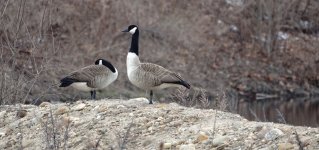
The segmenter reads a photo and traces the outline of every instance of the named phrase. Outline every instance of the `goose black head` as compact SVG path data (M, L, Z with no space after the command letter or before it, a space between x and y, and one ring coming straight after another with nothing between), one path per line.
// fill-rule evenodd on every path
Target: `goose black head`
M116 72L115 68L109 61L102 59L98 59L95 61L95 65L103 65L109 68L113 73Z
M139 28L135 25L129 25L131 26L127 26L129 27L121 32L128 32L132 34L135 34L138 29Z

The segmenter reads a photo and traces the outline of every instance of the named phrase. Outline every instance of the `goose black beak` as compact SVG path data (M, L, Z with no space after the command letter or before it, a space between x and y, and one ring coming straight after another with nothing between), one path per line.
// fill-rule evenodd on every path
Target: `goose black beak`
M126 29L121 32L129 32L128 29Z

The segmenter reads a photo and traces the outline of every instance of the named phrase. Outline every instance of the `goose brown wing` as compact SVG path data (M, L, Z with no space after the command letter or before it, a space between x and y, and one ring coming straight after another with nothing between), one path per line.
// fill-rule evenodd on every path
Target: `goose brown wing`
M69 75L69 78L73 79L78 82L87 82L87 85L92 88L96 88L97 86L95 81L99 79L109 75L110 73L111 75L111 71L105 67L101 65L91 65L81 69L74 72Z
M144 71L154 75L155 76L161 76L169 73L170 71L161 66L155 64L149 63L143 63L140 65L141 67Z
M155 78L160 81L160 84L165 83L173 83L179 81L183 81L183 79L177 74L168 70L161 66L155 64L149 63L142 63L141 66L142 69L146 72L151 75Z

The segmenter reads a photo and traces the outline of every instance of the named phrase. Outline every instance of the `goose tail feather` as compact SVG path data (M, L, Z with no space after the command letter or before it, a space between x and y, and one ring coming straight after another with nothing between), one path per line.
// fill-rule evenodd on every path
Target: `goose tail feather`
M174 84L181 85L188 89L190 89L190 84L183 80L179 80L181 81L166 81L165 83L165 81L162 83Z
M190 87L190 84L185 81L182 80L181 82L181 86L182 85L188 89L190 89L191 85Z
M75 82L77 82L73 79L68 77L66 77L62 79L61 78L60 83L61 83L59 87L66 87L70 85Z

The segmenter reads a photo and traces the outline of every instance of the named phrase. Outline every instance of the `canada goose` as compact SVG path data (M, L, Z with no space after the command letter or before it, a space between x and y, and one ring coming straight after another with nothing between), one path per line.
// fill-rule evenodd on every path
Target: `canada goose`
M137 26L135 25L131 25L125 30L121 32L128 32L133 35L132 36L131 44L130 49L127 56L127 72L129 80L132 84L142 89L150 91L150 95L149 104L152 104L153 92L153 90L157 90L166 88L171 87L179 87L183 86L189 89L190 85L179 76L178 74L171 71L161 66L155 64L149 63L141 63L139 59L139 51L138 46L139 34L139 30Z
M91 65L80 69L71 73L71 74L60 80L61 85L59 86L62 87L66 87L71 85L74 88L81 91L90 91L91 95L91 99L96 99L96 90L102 89L106 87L111 83L116 80L118 76L118 72L116 68L109 62L103 59L99 59L95 61L95 65Z

